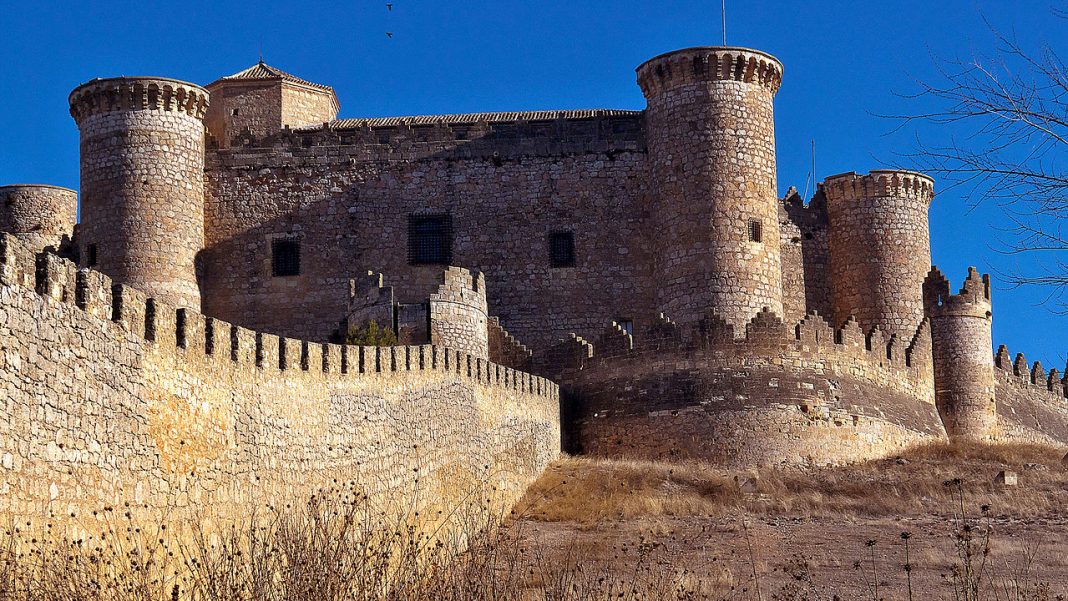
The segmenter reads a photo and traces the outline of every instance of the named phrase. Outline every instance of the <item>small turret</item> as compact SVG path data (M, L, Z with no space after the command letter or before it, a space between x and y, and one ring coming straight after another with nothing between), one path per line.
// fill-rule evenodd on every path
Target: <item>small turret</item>
M960 292L954 295L950 293L950 283L937 268L932 268L923 286L924 305L931 320L933 347L936 404L950 439L991 440L998 436L998 424L992 354L990 281L988 275L980 275L972 266Z
M208 92L194 84L164 78L140 77L94 79L74 89L69 97L70 111L80 130L82 208L79 244L81 266L94 268L165 303L200 310L200 297L194 261L204 242L204 117L208 102Z
M875 170L867 175L847 173L827 178L824 185L829 223L828 231L834 320L838 325L854 315L865 331L876 327L903 340L912 335L924 317L922 287L931 263L928 210L933 197L933 180L925 175L907 171Z
M760 51L728 47L701 47L679 50L653 58L637 68L638 81L647 100L646 123L650 176L656 195L650 210L657 218L659 248L654 250L658 281L657 311L683 319L713 311L740 331L764 306L781 317L783 309L774 130L773 100L782 80L783 67L777 59Z
M57 251L69 245L72 236L77 214L77 193L73 190L56 186L33 184L0 186L0 231L12 233L29 248L36 253L50 247Z

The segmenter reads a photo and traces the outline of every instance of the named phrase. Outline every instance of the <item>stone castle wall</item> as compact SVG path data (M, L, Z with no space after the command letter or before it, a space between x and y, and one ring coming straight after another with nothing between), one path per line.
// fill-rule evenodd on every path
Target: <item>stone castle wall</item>
M822 189L818 190L807 206L795 189L791 188L779 205L780 239L783 289L784 319L791 322L799 321L813 311L825 316L833 316L831 293L828 223L825 200Z
M91 511L130 504L145 505L157 516L175 520L207 508L224 517L242 517L257 508L301 500L334 482L354 482L375 499L409 500L416 492L443 504L460 503L478 482L499 491L493 501L512 502L559 452L558 390L550 382L442 347L349 347L308 343L256 332L155 301L128 286L112 286L108 278L48 254L36 257L10 235L0 236L0 366L0 513L40 522L52 515L90 519Z
M275 82L250 80L229 82L224 86L210 86L211 101L205 114L205 129L212 134L216 145L223 147L229 146L232 139L247 131L256 136L263 136L278 130L282 121L282 87Z
M299 127L309 125L319 125L333 120L337 115L338 107L333 94L325 91L292 84L288 82L281 82L281 126Z
M27 246L37 252L51 246L58 250L70 244L77 216L77 192L66 188L44 185L10 185L0 187L0 231L14 234Z
M597 455L656 459L695 458L737 467L784 463L839 463L881 457L918 442L946 438L934 403L930 332L924 322L906 348L889 341L877 330L865 336L855 321L836 331L816 314L794 325L785 324L769 312L762 312L747 325L744 338L735 338L733 328L718 319L708 319L690 331L666 321L633 338L611 329L591 346L578 338L564 343L557 369L565 397L565 413L575 418L567 437L573 449Z
M640 113L613 112L560 118L550 114L527 120L497 120L493 115L472 123L458 117L446 123L339 122L336 128L288 132L244 146L208 151L204 313L269 332L324 341L346 314L349 279L369 270L386 274L386 284L398 291L398 303L421 303L438 288L443 265L409 265L408 224L411 215L449 214L452 225L452 264L478 269L490 283L487 309L510 332L533 349L543 349L572 332L600 331L606 321L654 314L652 269L646 233L645 155ZM270 239L290 234L301 239L301 274L275 279L270 272ZM577 259L574 267L551 266L548 236L554 232L573 232Z
M1068 445L1068 378L1052 369L1047 373L1039 361L1030 366L1021 352L1013 360L1006 346L1000 346L996 355L992 375L997 405L999 435L1002 439L1051 445L1063 448Z

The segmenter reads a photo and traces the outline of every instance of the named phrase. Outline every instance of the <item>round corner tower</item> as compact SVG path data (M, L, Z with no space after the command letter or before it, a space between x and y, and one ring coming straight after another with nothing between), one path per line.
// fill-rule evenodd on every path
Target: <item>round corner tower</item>
M826 178L824 186L829 222L829 242L833 314L837 326L853 315L866 332L878 325L885 333L909 341L924 318L923 285L931 264L928 210L933 197L933 179L923 174L900 170L873 170L867 175L847 173Z
M654 210L662 243L655 252L658 288L657 308L678 322L693 320L712 311L740 329L765 306L781 316L783 312L779 226L777 200L773 100L782 80L783 68L778 60L764 52L735 47L702 47L679 50L652 58L637 68L637 80L647 100L646 131L651 178L657 195Z
M980 276L975 267L970 267L968 276L958 294L951 294L950 283L936 268L932 269L923 286L924 303L931 321L936 403L950 439L991 440L998 436L998 428L992 346L992 319L989 275Z
M200 309L200 297L194 259L203 246L205 133L203 121L208 102L208 93L199 86L177 80L148 77L123 77L93 80L74 89L70 96L70 111L80 130L82 208L79 241L81 265L92 267L155 298L174 305Z
M36 252L52 247L57 250L69 243L77 217L77 194L74 190L56 186L37 184L21 184L17 185L0 186L0 231L13 234Z

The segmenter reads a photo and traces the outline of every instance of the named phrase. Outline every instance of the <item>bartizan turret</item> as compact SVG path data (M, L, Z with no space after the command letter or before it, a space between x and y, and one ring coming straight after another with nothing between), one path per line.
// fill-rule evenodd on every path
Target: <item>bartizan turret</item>
M991 325L991 304L989 275L981 275L972 266L959 294L951 294L950 283L937 268L932 268L923 286L924 303L931 322L933 346L936 403L949 437L953 439L988 441L998 437L998 420L996 407Z
M56 186L35 184L0 185L0 231L14 234L26 247L35 252L40 252L49 248L56 251L65 250L70 244L77 215L77 194L74 190Z
M783 68L778 60L764 52L734 47L701 47L679 50L653 58L637 68L638 81L647 100L646 129L651 178L656 193L650 211L657 226L655 260L659 311L681 320L714 312L742 332L746 323L765 307L781 316L783 311L780 242L777 203L773 100L782 80Z
M877 326L887 335L896 335L899 340L910 340L924 317L923 284L931 264L928 210L933 197L933 180L925 175L909 171L873 170L867 175L847 173L827 178L823 187L827 204L833 316L836 325L841 325L854 315L865 332Z
M159 300L183 307L200 308L200 299L194 259L203 246L205 134L203 121L208 103L208 92L196 85L171 79L148 77L123 77L93 80L76 88L70 95L70 111L80 129L82 210L79 243L81 266L92 267Z

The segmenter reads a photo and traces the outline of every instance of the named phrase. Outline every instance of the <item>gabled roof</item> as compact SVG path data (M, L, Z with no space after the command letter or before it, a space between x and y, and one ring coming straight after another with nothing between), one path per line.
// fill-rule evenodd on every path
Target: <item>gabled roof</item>
M241 80L279 80L313 88L334 94L333 88L326 85L314 83L303 79L266 64L261 61L242 71L220 78L208 86L224 81Z

